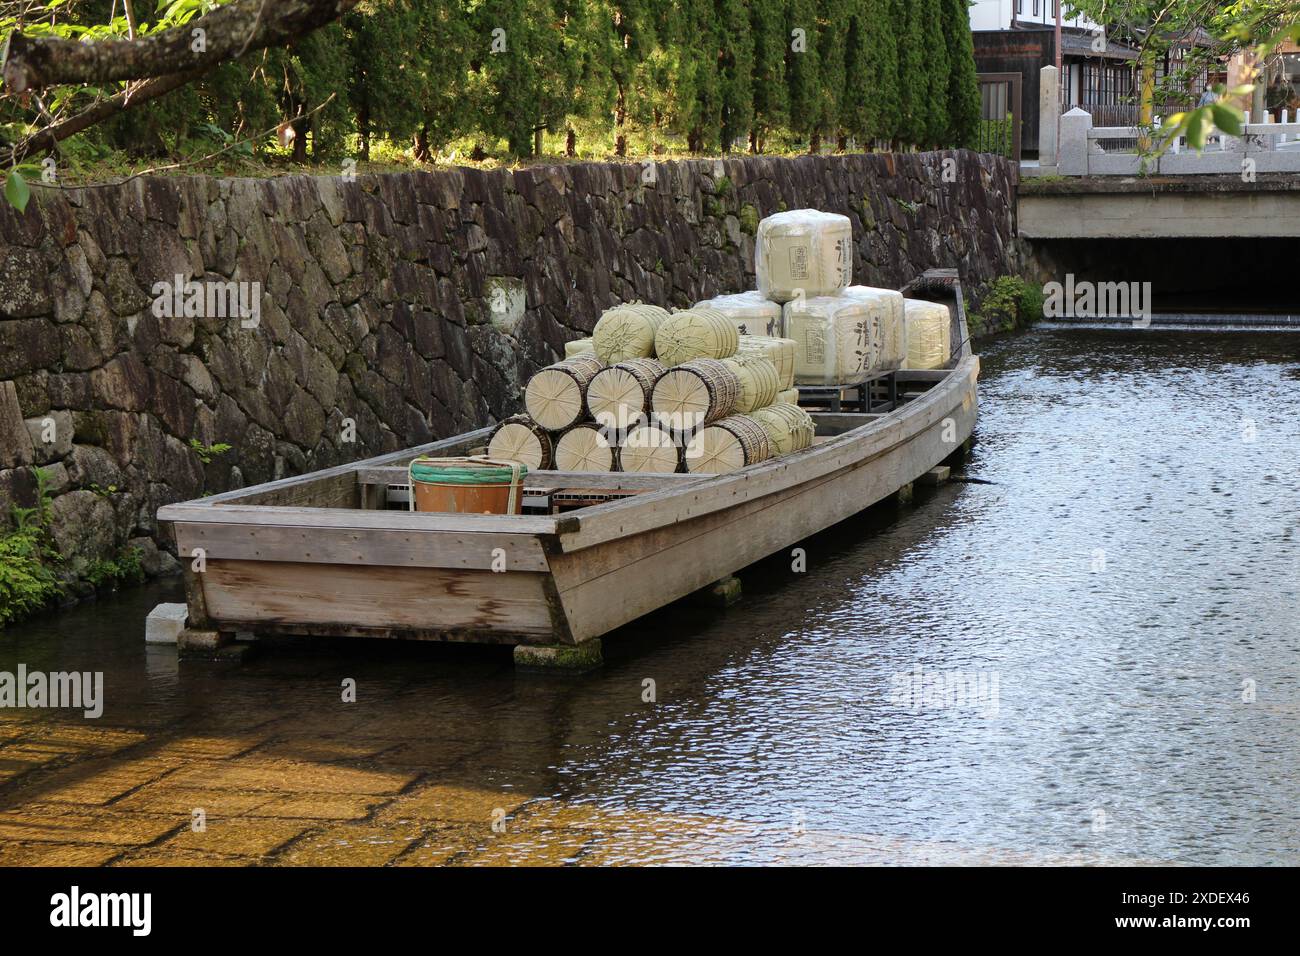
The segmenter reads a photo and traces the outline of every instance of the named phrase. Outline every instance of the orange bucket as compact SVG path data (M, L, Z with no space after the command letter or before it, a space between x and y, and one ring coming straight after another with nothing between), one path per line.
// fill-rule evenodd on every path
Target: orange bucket
M412 510L420 512L475 514L520 514L525 466L516 462L495 460L483 457L437 459L417 458L409 466Z

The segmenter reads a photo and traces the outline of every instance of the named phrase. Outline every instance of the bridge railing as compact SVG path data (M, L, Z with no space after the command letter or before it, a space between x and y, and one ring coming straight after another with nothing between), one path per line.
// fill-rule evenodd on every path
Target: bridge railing
M1216 131L1202 151L1189 147L1185 136L1179 135L1162 151L1157 150L1161 131L1132 126L1114 127L1093 127L1090 113L1076 108L1060 117L1059 157L1056 172L1060 175L1131 176L1143 173L1166 175L1229 174L1280 172L1300 172L1300 122L1287 122L1288 115L1283 113L1283 122L1271 122L1271 117L1265 113L1265 122L1251 122L1248 113L1240 137ZM1150 144L1146 152L1140 148L1143 142Z

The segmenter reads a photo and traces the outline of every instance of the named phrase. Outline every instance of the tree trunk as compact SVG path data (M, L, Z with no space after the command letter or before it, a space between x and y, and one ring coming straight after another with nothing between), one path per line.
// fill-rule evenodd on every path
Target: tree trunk
M370 112L367 98L363 98L357 113L357 123L359 150L362 160L368 162L370 158L370 137L369 120Z
M294 135L292 151L292 161L299 165L304 165L308 162L307 143L307 135L310 125L310 120L305 117L294 121L291 125L294 131Z
M627 153L627 142L625 130L626 116L625 86L620 82L618 86L615 114L616 131L615 154L620 157L625 157Z

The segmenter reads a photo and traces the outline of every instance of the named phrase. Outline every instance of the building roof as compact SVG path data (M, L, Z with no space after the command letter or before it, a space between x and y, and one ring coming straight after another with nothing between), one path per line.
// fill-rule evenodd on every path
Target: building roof
M1094 51L1093 44L1095 39L1093 31L1062 25L1062 52L1064 57L1134 60L1138 59L1138 52L1135 48L1108 38L1102 52ZM973 31L976 36L985 35L1028 33L1054 33L1055 28L1054 24L1032 23L1019 22L1009 29L995 30Z
M1095 37L1090 33L1081 33L1062 30L1062 56L1126 60L1135 60L1139 57L1137 50L1124 44L1108 39L1100 52L1093 48Z

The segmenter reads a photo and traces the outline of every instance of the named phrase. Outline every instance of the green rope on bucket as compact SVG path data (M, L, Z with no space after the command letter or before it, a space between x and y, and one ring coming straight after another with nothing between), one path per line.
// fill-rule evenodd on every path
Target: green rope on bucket
M423 465L418 460L410 465L410 473L412 480L421 482L457 485L496 484L510 484L514 476L510 467L493 467L438 465ZM521 478L528 472L526 466L520 465L518 471Z

